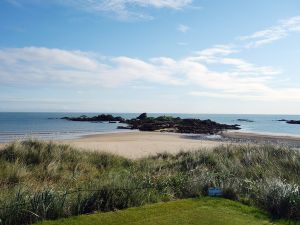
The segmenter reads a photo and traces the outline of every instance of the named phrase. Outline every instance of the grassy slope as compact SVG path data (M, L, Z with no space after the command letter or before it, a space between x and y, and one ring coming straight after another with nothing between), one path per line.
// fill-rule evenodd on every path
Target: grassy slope
M220 187L223 191L224 197L253 205L270 213L273 218L291 218L300 221L300 152L296 150L279 146L230 145L222 146L210 151L181 152L175 155L165 153L150 157L133 161L122 157L105 153L89 152L83 152L66 145L58 145L53 143L33 141L14 143L4 148L0 153L0 220L7 225L18 225L34 223L39 220L56 219L95 212L104 212L133 207L159 202L164 202L178 199L195 198L207 195L207 187ZM170 215L179 214L175 212Z
M107 225L112 224L129 225L145 224L150 225L154 224L165 225L185 224L214 225L240 225L244 224L251 225L262 225L275 224L270 222L267 216L259 210L252 207L246 206L239 203L224 199L211 198L205 197L206 198L181 200L164 203L160 203L113 212L92 214L54 221L48 221L40 223L39 225L83 225L87 224L92 225Z

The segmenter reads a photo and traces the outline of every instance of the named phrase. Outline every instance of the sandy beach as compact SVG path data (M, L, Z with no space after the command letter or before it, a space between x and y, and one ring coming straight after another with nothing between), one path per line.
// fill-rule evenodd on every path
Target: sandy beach
M177 153L180 151L191 151L201 149L207 149L209 150L223 144L252 144L284 144L295 146L300 146L300 137L281 136L265 135L252 133L232 132L226 132L222 134L223 138L214 140L209 140L181 134L171 133L147 132L128 132L122 133L100 134L87 136L73 140L62 141L62 143L68 144L85 150L104 151L120 155L131 158L138 158L164 152L173 153Z
M181 151L192 151L202 149L210 150L223 144L275 144L288 145L300 149L300 137L292 136L287 136L271 135L240 132L224 132L220 138L210 140L201 136L193 136L175 133L145 132L125 132L121 133L112 133L89 135L76 139L60 141L55 141L59 143L68 144L74 147L84 150L95 151L102 151L111 153L134 159L165 152L175 154ZM5 144L0 144L0 148L4 148Z
M112 153L131 158L138 158L163 152L176 153L180 151L192 151L201 148L211 149L223 143L220 142L205 140L199 140L188 138L181 134L168 133L150 132L126 132L124 133L119 133L103 134L91 135L83 137L79 139L64 141L61 143L69 144L76 147L86 150L106 151Z

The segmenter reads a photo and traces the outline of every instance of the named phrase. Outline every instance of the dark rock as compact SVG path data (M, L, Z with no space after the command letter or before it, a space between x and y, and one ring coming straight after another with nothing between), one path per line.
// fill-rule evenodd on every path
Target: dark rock
M300 120L287 120L286 123L291 124L300 124Z
M136 119L143 120L147 118L147 113L143 113L139 115Z
M215 134L221 131L231 129L236 130L240 129L238 124L234 125L220 124L210 120L190 119L182 119L178 117L177 118L166 116L161 116L156 118L148 117L143 120L136 119L126 120L126 123L131 125L133 129L137 129L143 131L169 131L179 133L207 134Z
M80 121L97 122L124 122L125 120L125 119L119 116L115 117L109 114L102 114L97 116L91 117L87 117L86 115L82 115L78 117L64 117L60 119L63 119L71 121Z
M289 124L300 124L300 120L291 120L281 119L276 121L285 122Z
M183 133L204 134L215 134L225 130L239 130L240 128L238 124L233 125L221 124L210 120L190 119L182 119L179 117L163 116L155 117L148 117L146 113L143 113L136 118L126 120L121 117L115 117L111 115L106 115L104 114L92 117L88 117L84 115L77 117L67 117L61 118L67 120L74 121L78 121L101 122L106 121L110 123L114 123L119 122L127 124L129 126L118 126L117 129L136 129L142 131L154 131Z

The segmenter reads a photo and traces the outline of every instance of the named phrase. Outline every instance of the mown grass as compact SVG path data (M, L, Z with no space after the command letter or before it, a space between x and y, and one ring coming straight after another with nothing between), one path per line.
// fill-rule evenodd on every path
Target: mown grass
M224 197L250 205L256 206L269 213L272 218L282 218L296 220L300 220L300 151L277 146L229 145L219 147L211 151L200 150L195 152L181 152L175 155L165 153L150 157L137 160L131 160L118 156L105 153L89 152L82 152L65 145L58 145L50 142L29 141L12 143L0 151L0 224L27 224L46 219L54 219L89 213L97 211L111 211L158 202L186 198L205 196L209 187L220 187L224 193Z
M138 225L142 224L153 225L181 225L186 224L209 225L240 225L244 224L253 225L260 225L283 224L282 222L276 221L270 221L267 215L258 209L229 200L204 197L199 199L190 199L173 201L166 203L159 203L112 212L104 213L99 213L74 217L55 221L47 221L39 223L38 225L108 225L113 225L117 224L122 225Z

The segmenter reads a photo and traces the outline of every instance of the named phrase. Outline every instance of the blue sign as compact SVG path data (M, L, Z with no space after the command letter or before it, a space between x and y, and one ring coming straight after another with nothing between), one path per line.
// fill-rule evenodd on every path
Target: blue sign
M211 196L222 196L223 194L222 190L220 188L214 187L210 187L212 188L208 188L208 195Z

